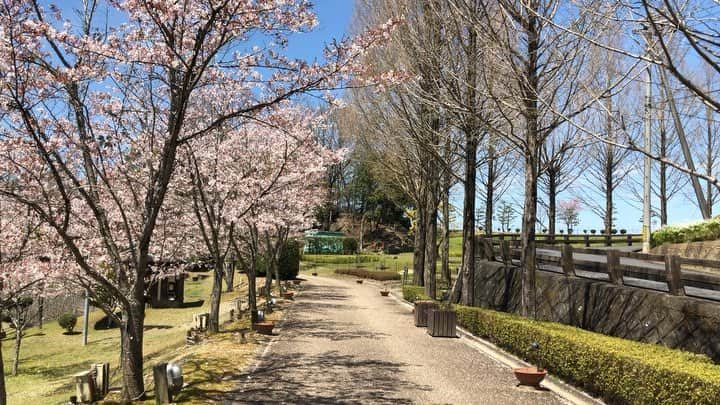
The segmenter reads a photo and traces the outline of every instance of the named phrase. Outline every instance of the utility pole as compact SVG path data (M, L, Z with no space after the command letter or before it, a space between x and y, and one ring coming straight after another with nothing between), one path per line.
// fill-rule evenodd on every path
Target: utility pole
M642 245L642 253L648 253L650 249L651 217L651 160L650 156L651 152L651 101L652 94L651 85L651 64L648 62L646 69L646 80L644 110L644 149L645 153L644 164L643 210ZM646 55L650 56L650 41L647 31L645 31Z

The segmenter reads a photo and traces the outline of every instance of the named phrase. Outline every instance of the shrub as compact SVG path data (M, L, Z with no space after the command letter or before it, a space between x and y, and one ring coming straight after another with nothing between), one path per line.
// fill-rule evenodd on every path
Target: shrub
M424 294L424 287L411 285L407 285L403 287L403 297L406 301L413 302L420 300L426 300L430 298Z
M687 242L715 240L720 239L720 216L716 218L683 226L666 226L652 233L651 238L651 242L653 246L658 246L667 243L683 243Z
M346 254L354 254L357 252L358 248L358 243L357 239L350 237L346 237L342 239L343 247L343 253Z
M311 262L319 264L343 264L366 263L372 262L377 260L378 256L366 254L356 255L327 255L305 254L301 258L307 262Z
M516 233L520 233L521 229L520 231L520 228L516 228L515 231Z
M72 313L63 313L57 319L59 326L66 330L66 334L72 333L75 326L77 322L77 317Z
M457 306L458 323L474 334L490 340L499 346L537 365L541 365L557 376L582 387L602 397L609 403L658 404L720 404L720 366L714 365L707 356L670 349L662 346L643 343L607 336L556 323L533 321L513 315L477 308ZM539 343L540 349L536 351L530 349L533 342Z
M366 278L375 280L379 281L400 280L401 276L400 274L392 271L378 271L359 268L352 269L339 269L335 270L335 273L338 274L350 275L362 278Z
M278 270L281 280L291 280L296 278L299 273L300 265L300 253L301 245L299 241L294 239L290 239L280 248L280 252L278 258ZM266 277L267 265L265 258L261 255L259 255L256 260L256 277ZM271 277L275 277L274 273Z
M624 235L627 234L627 230L625 229L620 229L620 233Z
M594 235L594 233L595 235L597 231L596 230L596 229L592 229L591 228L590 233Z
M583 231L584 234L587 234L588 232L587 228L586 230L585 228Z
M615 235L616 234L618 233L618 230L613 228L612 230L611 228L611 234Z

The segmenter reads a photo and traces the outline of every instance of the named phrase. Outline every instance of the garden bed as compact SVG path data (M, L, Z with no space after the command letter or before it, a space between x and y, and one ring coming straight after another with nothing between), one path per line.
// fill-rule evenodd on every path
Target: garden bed
M361 278L373 279L374 280L380 281L401 280L401 274L391 271L381 271L371 270L360 268L352 268L350 269L339 269L335 270L336 274L350 275Z

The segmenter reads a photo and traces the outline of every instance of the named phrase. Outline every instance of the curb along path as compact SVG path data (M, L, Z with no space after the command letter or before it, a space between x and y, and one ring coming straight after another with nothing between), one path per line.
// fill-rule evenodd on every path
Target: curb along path
M457 339L431 338L423 328L415 328L410 310L392 298L380 296L378 287L371 284L356 284L354 280L312 276L303 286L303 291L293 306L280 331L252 371L242 377L241 384L225 403L381 403L394 404L413 403L494 404L553 404L566 403L550 391L515 386L516 381L509 367Z

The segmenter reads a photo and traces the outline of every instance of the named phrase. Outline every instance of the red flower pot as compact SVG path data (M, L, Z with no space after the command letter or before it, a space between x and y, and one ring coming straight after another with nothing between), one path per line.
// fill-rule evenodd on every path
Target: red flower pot
M515 375L519 382L519 385L524 385L528 386L539 387L540 383L545 377L547 374L547 370L543 369L541 370L534 367L524 367L512 369Z
M270 321L262 321L254 323L253 322L252 328L259 333L265 335L272 335L272 333L274 326L274 322Z

